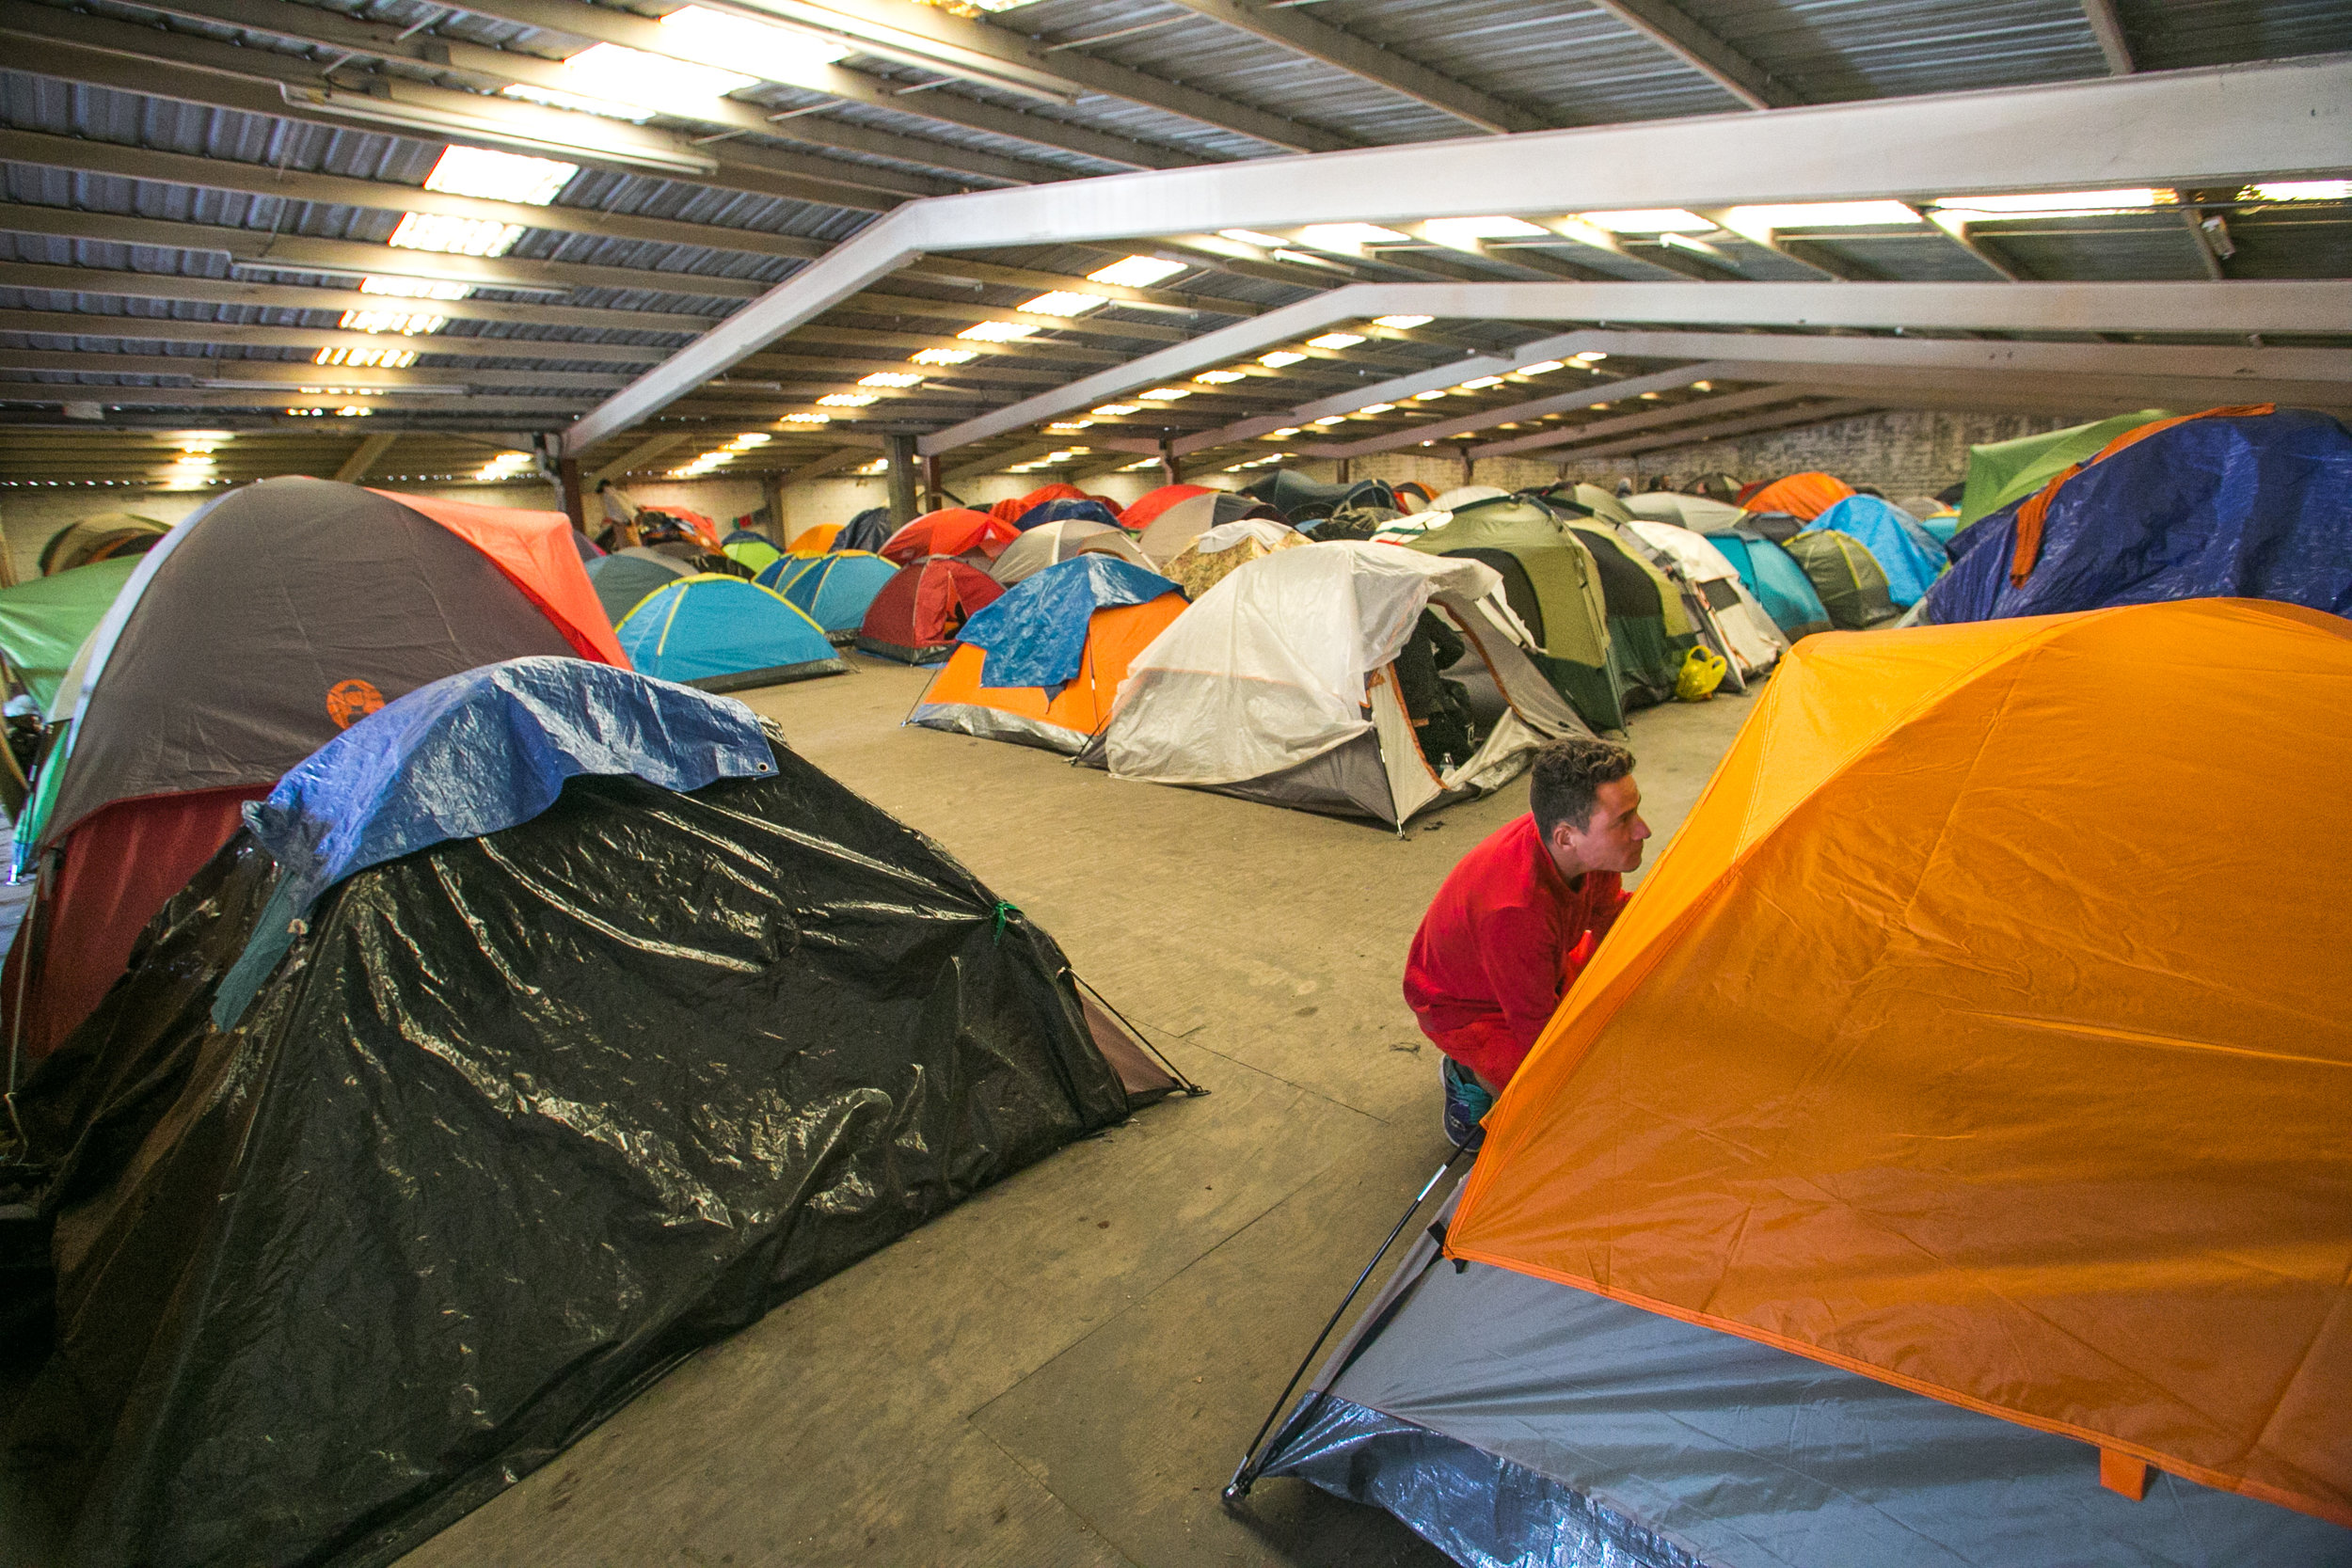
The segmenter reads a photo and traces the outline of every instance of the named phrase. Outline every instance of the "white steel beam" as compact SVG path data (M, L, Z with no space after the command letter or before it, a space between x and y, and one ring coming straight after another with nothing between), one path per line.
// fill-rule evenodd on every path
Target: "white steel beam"
M1645 36L1711 79L1749 109L1788 106L1800 102L1792 92L1728 43L1667 0L1593 0L1597 7Z
M1827 402L1681 430L1636 436L1564 454L1563 461L1570 466L1584 458L1629 454L1648 451L1700 445L1730 436L1822 423L1884 408L1883 401L1856 399Z
M335 483L351 483L361 481L398 438L398 432L384 432L365 436L339 467L332 477Z
M2119 76L2133 73L2137 69L2113 0L2081 0L2081 8L2110 73Z
M2198 185L2339 169L2352 126L2352 56L2326 56L2265 65L1803 108L1762 116L1718 117L1355 150L1306 160L1276 159L923 199L902 206L768 293L607 403L567 434L567 447L600 438L639 420L921 252L1351 221L1406 222L1438 216L1936 196L2133 183ZM1804 287L1882 300L1891 313L1931 310L1932 300L1962 298L1970 285L1736 285L1559 284L1399 286L1472 294L1486 290L1587 290L1575 312L1531 319L1778 322L1761 291ZM2081 321L2049 324L2071 330L2233 330L2196 315L2258 284L2232 283L2220 293L2163 303L2155 294L2137 295L2137 318L2094 327ZM1635 291L1659 288L1745 296L1761 317L1628 315ZM2001 292L2082 301L2078 289L2217 287L2214 285L2051 285ZM1532 294L1496 304L1482 294L1479 309L1425 311L1509 320ZM1276 310L1241 329L1236 341L1287 314ZM1851 324L1931 327L1926 318ZM2340 294L2328 297L2338 325L2345 318ZM1421 309L1400 302L1364 315Z

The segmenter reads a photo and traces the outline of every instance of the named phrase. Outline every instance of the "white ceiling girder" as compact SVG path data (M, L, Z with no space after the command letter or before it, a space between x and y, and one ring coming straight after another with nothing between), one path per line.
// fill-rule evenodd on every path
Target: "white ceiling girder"
M922 438L926 453L946 451L1238 357L1337 323L1400 312L1474 320L1619 322L1716 325L2025 331L2329 332L2352 318L2352 281L2216 282L2147 283L1597 283L1389 284L1347 286L1152 353Z
M2128 184L2201 184L2331 171L2345 165L2352 134L2352 55L2280 63L1524 135L1341 151L920 199L902 206L758 299L580 420L565 436L570 451L626 428L922 252L1353 221L1407 221L1439 216L1564 212L1644 206L1812 201ZM1700 285L1701 292L1745 293L1794 287L1874 295L1911 288L1906 304L1969 285ZM1422 288L1626 291L1690 286L1633 284L1418 285ZM1594 300L1578 307L1582 319L1714 322L1725 317L1636 315ZM1511 308L1428 312L1509 319ZM2101 325L2143 331L2164 324L2143 319ZM1883 325L1930 326L1930 320L1888 320Z

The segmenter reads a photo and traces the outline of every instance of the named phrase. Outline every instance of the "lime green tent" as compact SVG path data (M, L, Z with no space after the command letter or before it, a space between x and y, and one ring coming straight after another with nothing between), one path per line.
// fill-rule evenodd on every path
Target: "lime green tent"
M2165 410L2146 409L2090 423L2000 442L1972 446L1960 511L1961 528L2038 490L2060 471L2093 455L2117 436L2169 415Z
M44 713L51 708L58 685L78 648L94 629L140 562L138 557L104 560L0 590L0 657L12 681L31 696Z

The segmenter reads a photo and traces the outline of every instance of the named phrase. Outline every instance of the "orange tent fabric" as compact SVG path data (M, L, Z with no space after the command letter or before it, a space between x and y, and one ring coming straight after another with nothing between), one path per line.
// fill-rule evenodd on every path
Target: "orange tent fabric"
M1055 482L1022 496L1002 499L990 508L990 515L1006 523L1015 522L1031 508L1049 500L1065 499L1089 499L1087 492L1067 483Z
M820 556L830 551L843 525L818 525L803 531L790 541L787 553L796 556Z
M1216 493L1209 487L1187 483L1162 485L1145 494L1118 515L1120 526L1132 531L1140 531L1168 508L1193 497Z
M1742 500L1742 509L1750 513L1786 513L1803 521L1810 521L1833 505L1857 492L1832 475L1820 472L1806 472L1788 476L1766 485Z
M970 644L961 645L931 682L911 721L985 734L1020 733L1011 737L1035 739L1073 753L1104 726L1132 660L1188 607L1183 595L1170 592L1145 603L1098 610L1089 617L1084 657L1079 673L1049 699L1043 688L991 688L980 684L986 650ZM971 722L959 722L941 709L987 709ZM993 715L1011 719L1012 724L992 721Z
M631 667L599 602L575 545L569 520L561 513L501 508L422 495L376 490L380 494L435 521L479 549L555 626L580 657L628 669Z
M993 561L1020 532L1011 524L984 513L951 507L917 517L894 533L877 552L902 566L931 556L961 557L977 552Z
M2107 1453L2352 1525L2352 979L2344 780L2352 776L2352 621L2266 600L2194 600L1882 634L1820 634L1788 655L1703 797L1503 1094L1447 1243L1450 1253L1554 1279L2098 1446Z

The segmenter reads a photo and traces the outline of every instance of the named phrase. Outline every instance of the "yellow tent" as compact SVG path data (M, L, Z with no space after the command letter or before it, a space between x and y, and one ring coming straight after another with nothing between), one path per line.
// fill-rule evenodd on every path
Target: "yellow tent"
M2352 622L2282 603L2205 599L1899 632L1814 636L1786 659L1702 799L1506 1090L1448 1240L1448 1250L1756 1339L1931 1396L2099 1445L2108 1483L2131 1493L2148 1465L2352 1526L2352 902L2344 895L2352 847Z

